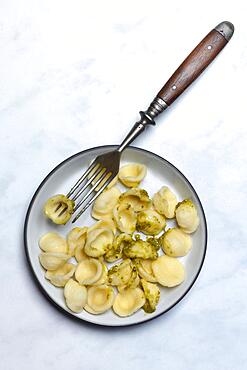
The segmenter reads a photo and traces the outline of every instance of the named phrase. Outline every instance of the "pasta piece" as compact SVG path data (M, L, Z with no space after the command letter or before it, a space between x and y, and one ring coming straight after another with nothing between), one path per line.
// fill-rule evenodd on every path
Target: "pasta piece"
M181 229L175 227L175 228L168 229L162 237L162 248L165 254L172 257L176 257L185 256L190 250L192 246L192 240L190 236L182 231Z
M106 311L98 311L98 312L93 310L87 303L84 307L84 310L91 314L96 315L100 314Z
M146 241L152 245L153 245L153 246L156 250L157 252L161 247L161 242L162 234L161 236L157 238L158 237L152 237L150 236L146 238Z
M145 298L144 293L141 289L137 287L138 288L122 290L124 291L118 293L116 297L113 305L113 309L116 314L122 317L126 317L131 315L141 308L145 303Z
M152 265L153 260L149 259L138 259L134 261L137 267L139 275L144 279L149 282L155 283L157 280L153 274Z
M93 257L99 257L104 255L111 246L113 242L114 236L111 230L109 229L105 229L101 228L103 229L95 229L88 232L86 244L84 250L87 255Z
M193 233L197 228L199 224L199 219L196 208L192 201L188 199L185 199L177 205L175 213L176 219L177 222L180 228L186 233Z
M166 222L165 217L159 214L159 213L152 209L147 209L149 210L139 212L137 216L137 224L136 226L137 230L143 232L144 234L151 235L156 235L160 233L165 227L166 226Z
M86 240L87 234L87 227L81 227L83 228L77 227L75 227L69 232L67 237L67 241L69 248L69 252L71 256L75 256L75 253L76 249L81 250L83 250Z
M115 235L117 230L116 225L112 218L106 218L101 220L100 220L88 228L88 232L91 232L93 230L101 228L101 229L103 228L110 229L113 233Z
M124 247L123 252L126 257L133 258L154 259L156 259L158 256L157 250L156 250L155 246L147 241L145 241L136 236L136 240L134 240L132 244L128 244L128 245Z
M131 234L135 231L136 227L137 217L135 212L133 208L129 203L129 205L123 204L119 204L121 205L118 205L114 208L113 213L114 219L117 225L118 229L122 232L129 234Z
M176 197L174 193L166 186L163 186L158 192L154 194L153 199L153 205L156 211L163 215L167 218L171 218L175 217L175 209L178 202Z
M91 287L88 290L88 306L95 312L103 313L104 312L111 308L113 304L115 296L113 288L106 285L101 285L97 286Z
M92 210L92 215L95 219L99 219L111 218L112 216L113 209L117 203L120 195L121 193L119 189L115 187L113 187L101 193L94 203Z
M66 284L64 288L64 295L66 304L70 310L76 313L80 313L83 309L86 304L87 300L87 291L86 287L82 286L72 279L70 279Z
M102 263L96 259L92 258L87 258L89 259L82 260L78 265L75 272L75 277L78 282L83 285L90 285L94 283L99 280L102 274L103 266L102 268Z
M130 259L127 259L122 262L121 263L114 266L108 271L108 281L110 285L116 286L123 285L127 284L131 277L133 267Z
M146 175L147 169L145 165L136 163L132 163L124 166L120 168L119 175L119 180L126 186L131 188L133 187L137 187L144 178Z
M86 253L85 253L83 244L82 244L76 248L75 251L75 258L77 262L81 262L83 260L88 258L88 254L87 256Z
M68 251L67 241L58 234L54 232L48 232L40 238L39 242L39 246L44 252L59 253L65 253L65 255Z
M102 262L101 261L102 265L102 273L99 279L95 282L90 285L92 285L96 286L106 284L108 281L108 270L106 265Z
M41 265L47 270L52 271L56 270L61 267L67 262L70 257L68 254L60 253L42 252L41 254L40 252L39 258Z
M127 206L131 205L135 212L139 212L148 209L151 205L151 201L146 190L145 190L138 188L133 188L121 194L119 198L119 204Z
M66 224L71 217L71 216L73 212L75 203L64 195L60 194L52 197L48 199L44 206L44 214L56 224ZM61 216L60 214L62 209L66 209L65 210ZM58 211L58 206L60 206L59 210Z
M65 263L63 266L54 271L47 271L45 275L46 278L54 285L58 287L64 287L67 282L73 275L75 271L76 266L73 264L69 263Z
M138 273L137 268L134 266L132 270L131 278L130 278L128 282L124 287L124 289L129 288L135 288L139 286L140 279Z
M148 313L151 313L155 311L160 298L160 291L159 287L155 284L148 282L143 279L142 278L141 282L144 293L146 300L145 304L143 306L143 310Z
M164 256L160 256L157 260L153 261L152 266L153 272L158 282L162 285L166 287L172 287L176 286L180 284L184 281L185 277L185 272L184 267L180 261L178 259L163 255Z
M135 288L138 287L140 280L139 276L138 275L137 268L134 266L132 269L131 277L130 278L126 284L122 285L118 285L118 291L120 292L127 289L131 288Z
M107 262L114 262L119 259L122 258L122 253L124 246L128 245L128 244L133 242L133 241L130 235L125 233L122 233L117 236L116 236L112 245L109 250L108 250L104 256L104 257Z

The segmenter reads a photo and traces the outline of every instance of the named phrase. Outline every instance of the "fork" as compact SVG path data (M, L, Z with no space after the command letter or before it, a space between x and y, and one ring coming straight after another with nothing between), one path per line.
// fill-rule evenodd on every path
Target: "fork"
M114 150L98 156L92 163L71 189L66 196L73 201L79 200L74 209L74 213L78 212L71 222L73 223L78 220L85 210L89 207L111 182L118 173L119 169L121 154L126 147L145 130L147 125L155 125L154 119L175 101L175 100L201 73L213 60L224 47L233 35L234 27L232 23L225 21L219 24L211 31L206 36L187 57L161 89L146 111L140 111L140 120L136 122L121 144ZM59 212L58 218L66 211L66 207L60 210L61 204L56 208L55 212ZM83 197L82 195L89 186L91 186L90 190L85 193Z

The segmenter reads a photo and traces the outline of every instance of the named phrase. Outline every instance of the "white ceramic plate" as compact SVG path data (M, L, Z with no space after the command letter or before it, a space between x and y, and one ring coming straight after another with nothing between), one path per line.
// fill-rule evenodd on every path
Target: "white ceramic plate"
M194 283L199 274L205 257L207 240L207 230L204 212L200 201L193 187L180 171L170 163L162 158L148 151L134 147L130 147L125 150L122 156L121 164L132 162L144 163L147 167L147 176L141 184L141 187L147 190L151 197L161 186L166 185L176 194L179 200L186 198L191 198L195 204L197 208L200 220L200 225L197 231L193 235L193 247L189 254L181 259L185 266L187 276L184 282L177 287L171 288L161 288L161 294L160 301L155 312L151 314L147 314L142 310L140 310L130 317L123 318L119 317L110 310L100 315L93 315L84 311L79 314L76 314L70 311L65 304L63 294L63 289L55 287L46 280L44 276L44 271L39 262L38 256L40 252L38 241L41 235L52 230L60 233L65 236L72 227L70 222L64 226L53 224L44 217L42 210L45 201L54 194L65 193L70 189L72 185L81 175L91 161L98 155L115 148L114 146L104 146L90 149L79 153L67 159L56 167L43 181L35 193L29 206L27 213L25 222L24 235L25 249L28 261L35 277L41 289L52 302L63 311L80 319L96 324L110 326L123 326L135 324L147 321L160 315L166 312L177 304L188 292ZM95 222L90 215L90 209L81 217L74 226L88 226ZM174 224L174 221L168 221L168 226Z

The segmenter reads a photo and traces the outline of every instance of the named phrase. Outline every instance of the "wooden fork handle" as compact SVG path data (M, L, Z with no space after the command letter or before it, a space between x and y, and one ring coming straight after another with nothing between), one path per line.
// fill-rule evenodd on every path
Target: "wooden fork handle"
M221 23L210 32L207 35L195 48L187 57L161 89L157 95L157 97L163 100L169 107L183 92L203 71L214 59L224 47L233 35L234 27L230 22L225 22Z

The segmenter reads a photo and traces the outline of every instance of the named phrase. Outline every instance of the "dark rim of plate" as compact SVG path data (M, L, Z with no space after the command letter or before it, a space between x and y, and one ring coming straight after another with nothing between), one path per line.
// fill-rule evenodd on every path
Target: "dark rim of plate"
M168 164L178 172L193 191L201 208L203 216L203 221L205 228L205 240L203 256L198 270L193 280L190 285L182 295L173 304L163 311L155 316L149 318L145 318L145 320L138 322L122 324L106 324L96 323L92 321L87 320L77 316L70 312L65 310L53 300L53 299L42 286L38 278L32 265L30 257L28 248L27 235L28 223L31 210L38 194L43 186L52 175L62 166L66 163L75 158L88 152L95 150L111 148L112 149L116 148L116 145L105 145L87 149L79 152L69 157L57 165L44 179L40 184L34 194L28 207L25 219L24 226L24 247L27 260L30 268L35 278L35 282L46 298L57 308L64 314L78 321L83 322L94 325L98 325L108 327L119 327L137 325L145 323L158 317L162 315L170 310L175 306L185 297L192 287L197 279L199 275L203 265L205 259L207 248L207 238L208 240L207 224L204 210L201 202L197 193L192 185L189 181L178 168L168 161L162 157L152 152L145 149L140 148L133 146L129 146L129 148L141 152L145 152L151 155Z

